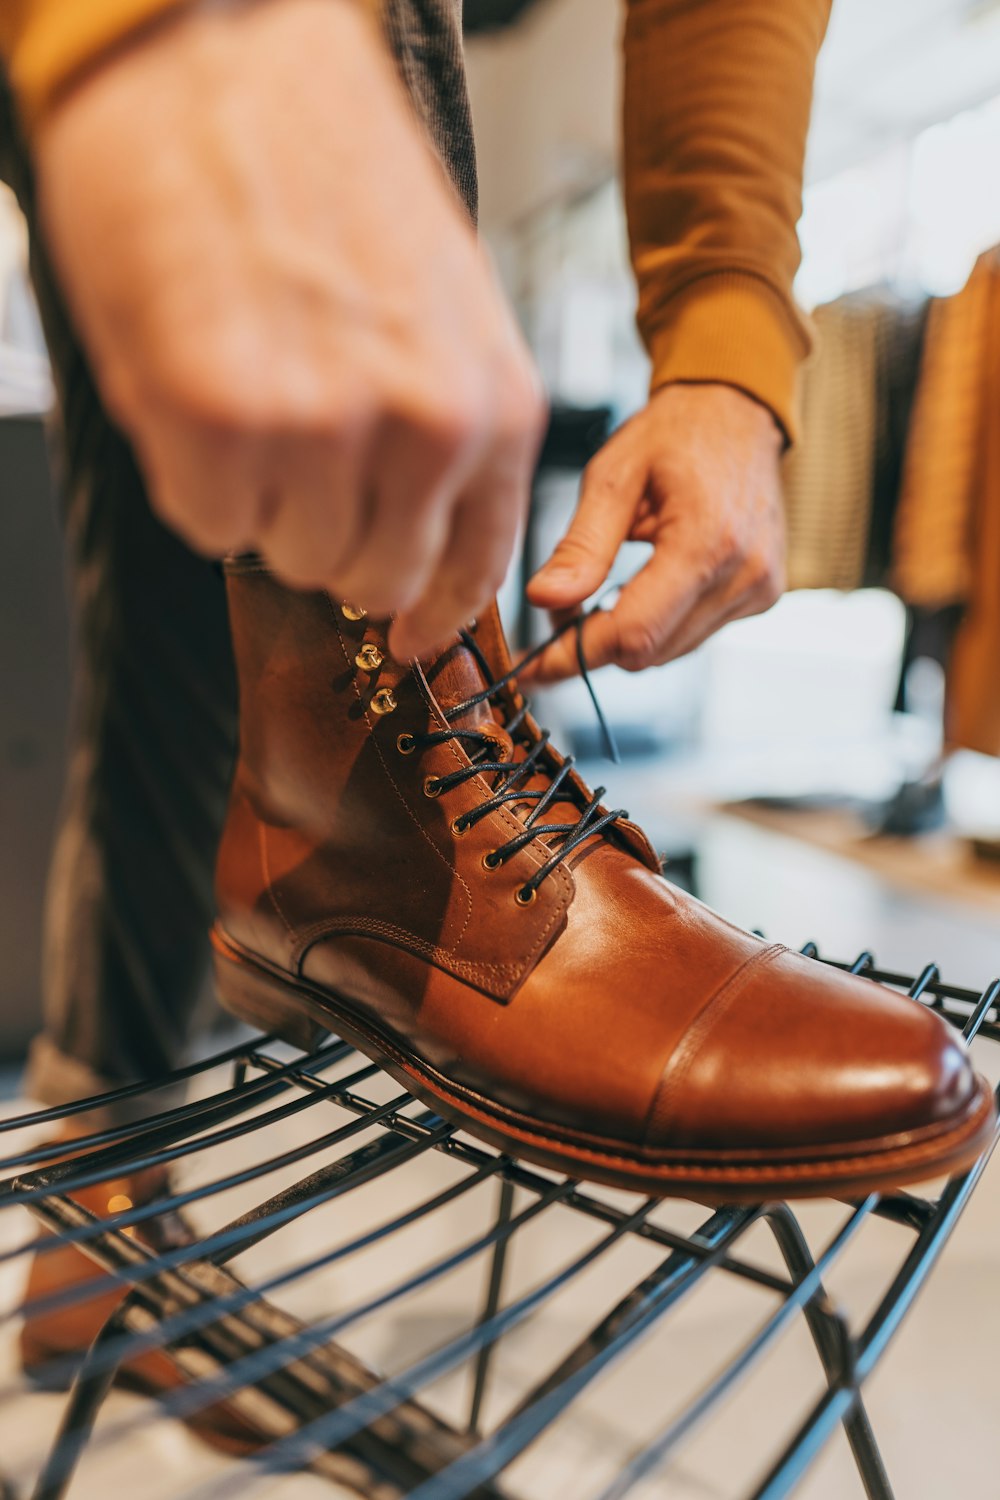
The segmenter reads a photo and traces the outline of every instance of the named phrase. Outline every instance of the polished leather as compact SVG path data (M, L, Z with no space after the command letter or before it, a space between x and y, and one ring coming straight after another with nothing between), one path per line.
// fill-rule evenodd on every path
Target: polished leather
M591 837L543 880L529 906L514 898L559 845L537 837L495 871L484 868L483 857L523 831L531 803L511 802L462 833L454 821L494 796L495 773L477 775L435 796L437 780L469 765L477 744L457 738L424 749L418 736L450 728L444 713L486 685L475 656L458 640L430 664L395 663L388 652L385 621L354 620L328 595L290 593L251 559L230 568L230 607L241 697L241 748L219 860L217 946L308 993L313 1014L328 1003L331 1029L341 1020L375 1042L374 1055L426 1076L431 1095L471 1128L551 1162L572 1145L575 1169L616 1180L683 1158L705 1176L730 1168L734 1185L776 1172L812 1191L850 1160L879 1156L882 1176L933 1168L961 1138L983 1142L993 1114L961 1041L936 1014L876 983L838 971L745 932L666 881L645 836L625 819ZM529 715L512 743L504 728L522 700L512 687L451 722L489 735L491 759L521 758L540 732ZM507 673L509 660L495 609L478 621L475 638L495 680ZM539 824L575 822L590 795L574 774ZM529 786L545 787L562 758L548 749ZM385 658L374 674L355 663L366 643ZM377 715L372 700L387 687L396 709Z

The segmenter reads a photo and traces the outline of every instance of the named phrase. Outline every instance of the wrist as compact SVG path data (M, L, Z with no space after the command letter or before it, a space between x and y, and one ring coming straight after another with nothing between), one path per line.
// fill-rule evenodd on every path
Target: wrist
M652 390L674 382L723 383L764 405L773 415L788 442L794 441L796 426L796 391L798 367L810 347L805 324L761 278L738 270L701 276L670 298L656 313L644 310L640 300L640 321L652 361Z
M175 22L190 7L189 0L114 0L114 4L79 4L77 0L40 0L32 7L12 52L9 71L25 126L30 136L37 135L63 102L95 72L127 48L150 37L153 33Z
M658 386L650 394L648 410L655 415L659 407L683 405L685 422L707 426L730 439L736 438L772 453L775 459L779 459L787 444L785 432L769 406L756 396L729 382L717 380L685 380L677 379Z
M14 47L8 68L28 137L37 138L60 109L80 89L129 58L158 50L169 42L193 33L207 36L217 27L224 31L242 16L279 6L287 13L302 6L352 13L364 18L365 31L373 30L366 12L375 12L380 0L340 0L332 7L329 0L101 0L81 5L80 0L36 0Z

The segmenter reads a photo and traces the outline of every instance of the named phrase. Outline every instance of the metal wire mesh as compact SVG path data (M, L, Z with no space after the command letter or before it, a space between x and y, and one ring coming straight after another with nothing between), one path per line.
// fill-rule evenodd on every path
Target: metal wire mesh
M806 1329L816 1351L817 1388L798 1412L770 1407L762 1469L738 1500L777 1500L790 1492L840 1424L857 1465L859 1494L891 1500L892 1492L860 1393L940 1254L987 1161L927 1194L904 1193L826 1206L821 1236L785 1203L718 1208L643 1199L566 1180L500 1155L429 1112L346 1045L333 1039L308 1056L255 1036L154 1083L117 1091L97 1103L148 1104L146 1117L89 1133L70 1159L52 1162L52 1131L96 1101L5 1120L0 1133L28 1145L0 1160L0 1219L29 1209L36 1229L0 1250L0 1267L73 1244L101 1267L97 1277L0 1310L0 1328L30 1314L70 1314L91 1298L125 1289L86 1357L56 1356L44 1372L48 1386L69 1388L56 1441L8 1475L14 1492L54 1500L67 1492L82 1454L118 1443L156 1423L193 1418L223 1400L261 1435L259 1450L182 1490L193 1500L223 1500L279 1474L308 1470L348 1492L386 1500L571 1494L605 1500L647 1494L700 1426L724 1420L729 1396L797 1326ZM977 993L947 985L931 964L915 979L878 970L867 952L849 966L934 1007L979 1047L1000 1039L1000 981ZM898 1238L893 1272L860 1322L850 1319L830 1298L827 1282L872 1225L891 1225ZM140 1170L171 1166L171 1187L152 1201L97 1219L74 1200L74 1190ZM115 1375L153 1349L168 1355L174 1380L159 1400L96 1422ZM732 1346L722 1362L702 1369L689 1338L678 1361L678 1326L688 1305L707 1296L732 1307ZM618 1378L636 1418L616 1445L600 1426L589 1437L565 1426L580 1402ZM154 1253L143 1231L177 1210L194 1222L193 1240ZM186 1082L188 1102L155 1112L158 1091Z

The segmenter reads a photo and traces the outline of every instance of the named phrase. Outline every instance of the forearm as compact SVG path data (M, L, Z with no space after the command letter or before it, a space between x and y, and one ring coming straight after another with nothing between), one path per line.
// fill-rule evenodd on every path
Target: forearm
M639 288L639 325L653 360L653 387L677 380L723 382L740 388L769 407L786 433L792 433L795 371L809 347L808 332L791 293L800 255L795 226L801 210L801 182L816 56L825 31L831 0L629 0L625 36L625 177L632 255Z

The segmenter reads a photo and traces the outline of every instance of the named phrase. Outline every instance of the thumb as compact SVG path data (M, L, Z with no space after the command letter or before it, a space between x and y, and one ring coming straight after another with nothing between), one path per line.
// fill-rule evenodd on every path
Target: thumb
M579 501L571 524L550 558L535 574L527 586L528 597L537 607L557 610L576 607L598 590L609 574L622 543L627 538L646 485L646 464L628 463L623 444L612 441L585 472Z

